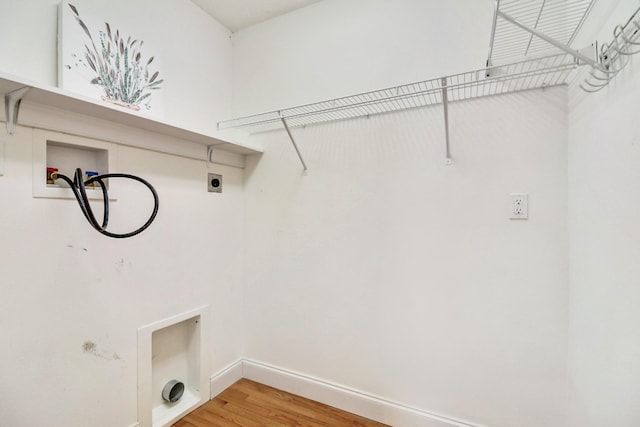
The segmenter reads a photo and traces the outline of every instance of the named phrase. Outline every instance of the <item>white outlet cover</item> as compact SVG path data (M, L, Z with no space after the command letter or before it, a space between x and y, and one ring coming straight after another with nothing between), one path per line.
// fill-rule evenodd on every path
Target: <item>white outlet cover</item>
M4 176L5 162L5 143L2 141L0 141L0 176Z
M528 193L511 193L509 196L509 219L525 220L528 219Z

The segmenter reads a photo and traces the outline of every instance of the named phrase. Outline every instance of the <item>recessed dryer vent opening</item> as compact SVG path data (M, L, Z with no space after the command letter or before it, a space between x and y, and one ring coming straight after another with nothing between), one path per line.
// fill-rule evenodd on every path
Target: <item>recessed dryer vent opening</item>
M207 311L204 307L166 319L144 327L138 330L138 420L141 427L157 427L170 425L209 398L209 383L208 370L202 363L208 359L203 355L202 336L206 323Z

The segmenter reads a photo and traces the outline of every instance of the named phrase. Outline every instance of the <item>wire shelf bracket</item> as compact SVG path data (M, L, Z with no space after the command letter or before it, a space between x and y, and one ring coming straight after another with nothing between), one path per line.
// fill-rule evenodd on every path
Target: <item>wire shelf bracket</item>
M487 69L496 64L507 63L565 52L570 54L587 64L594 66L600 65L592 59L583 55L577 50L572 48L572 44L594 7L597 0L494 0L494 11L487 63ZM515 30L514 25L519 27L521 31Z
M281 116L281 121L286 132L293 145L294 148L302 164L303 168L303 174L307 174L308 169L297 144L293 136L285 118Z
M18 120L19 111L21 102L24 97L29 91L32 87L26 86L5 94L5 108L6 128L9 135L13 135L15 132L15 130Z
M444 116L445 133L446 155L445 161L445 165L451 165L452 161L450 149L449 119L448 110L448 100L447 81L446 77L442 79L442 100Z
M497 10L496 15L516 26L545 41L563 51L573 56L575 59L580 61L602 71L606 71L596 59L591 58L572 48L554 39L535 29L528 26L498 9Z

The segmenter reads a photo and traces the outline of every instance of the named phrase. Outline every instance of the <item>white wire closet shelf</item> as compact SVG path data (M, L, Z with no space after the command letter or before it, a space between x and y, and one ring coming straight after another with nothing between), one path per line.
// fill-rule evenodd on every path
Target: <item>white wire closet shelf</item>
M283 129L283 118L289 127L298 127L327 122L368 116L446 103L514 92L556 86L566 84L571 72L580 65L571 55L562 54L500 66L493 67L488 78L486 68L479 70L353 95L305 105L218 122L218 129L244 128L252 133Z
M514 25L514 20L529 28L539 32L569 48L592 10L596 0L495 0L495 8L487 66L560 53L558 47L539 37Z
M594 6L596 0L496 0L487 66L483 69L359 94L305 105L217 122L218 130L244 128L253 133L285 129L306 172L307 167L290 128L393 112L441 104L444 114L446 153L446 165L452 164L450 148L448 103L451 102L567 84L576 68L586 65L590 66L589 76L580 87L587 92L602 90L630 61L629 57L640 53L640 7L625 24L614 27L612 41L598 48L597 41L587 54L570 47ZM524 59L506 64L496 64L494 60L515 56ZM537 56L550 51L555 53L544 56Z

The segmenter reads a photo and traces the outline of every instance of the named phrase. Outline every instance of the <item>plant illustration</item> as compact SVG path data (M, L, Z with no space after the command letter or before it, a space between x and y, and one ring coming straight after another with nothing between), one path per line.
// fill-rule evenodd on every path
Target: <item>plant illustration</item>
M141 50L144 41L123 36L119 30L113 31L109 23L105 23L105 31L99 31L99 40L96 44L87 25L83 22L76 7L69 4L76 20L87 36L89 43L84 44L84 60L78 59L96 76L91 80L92 84L99 85L104 91L103 100L107 101L136 110L142 105L149 109L152 92L159 89L164 80L159 79L159 70L150 74L150 66L155 58L151 56L147 61L143 58Z

